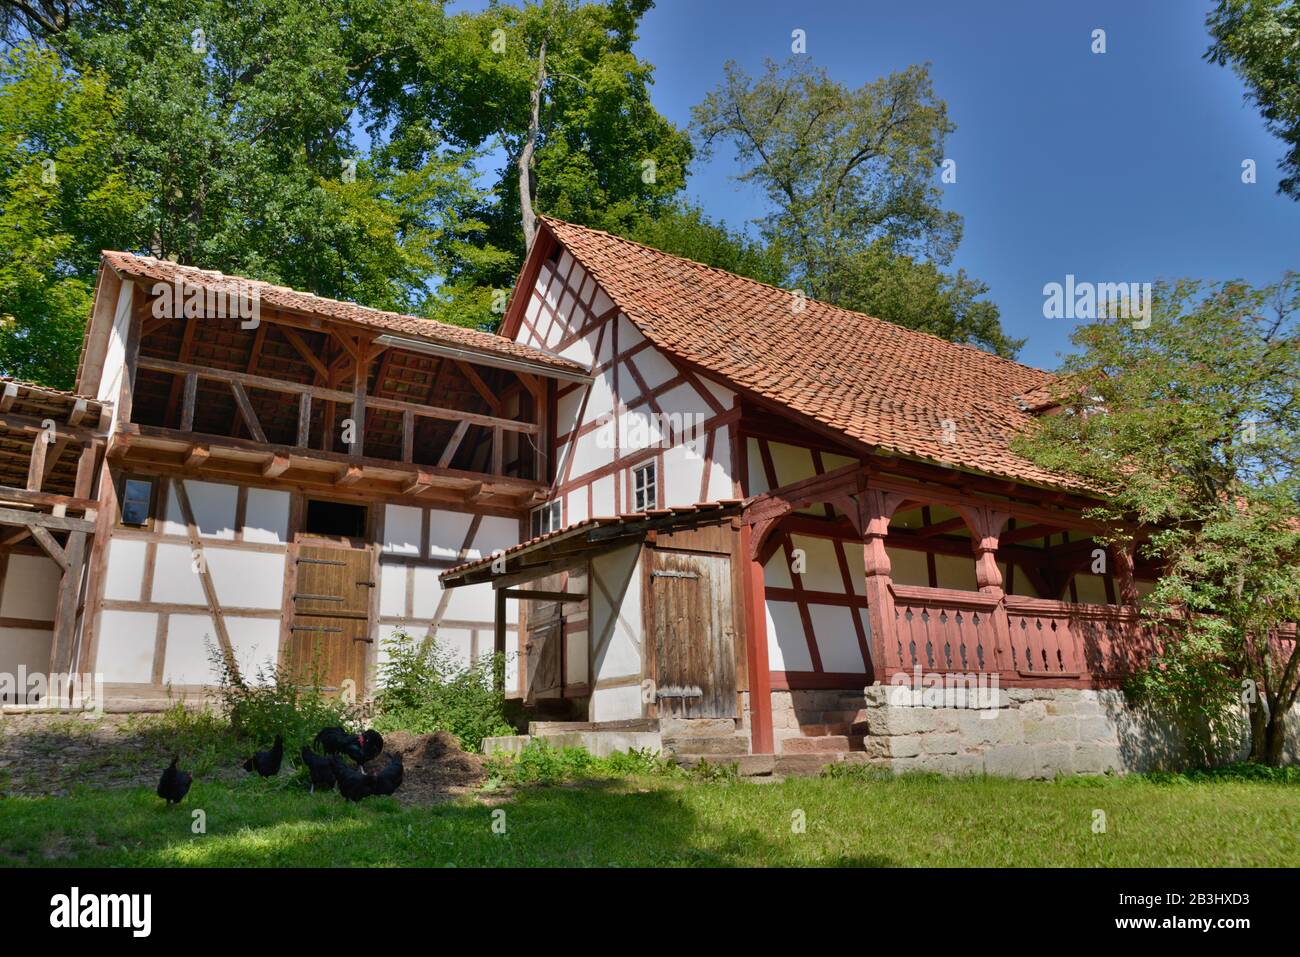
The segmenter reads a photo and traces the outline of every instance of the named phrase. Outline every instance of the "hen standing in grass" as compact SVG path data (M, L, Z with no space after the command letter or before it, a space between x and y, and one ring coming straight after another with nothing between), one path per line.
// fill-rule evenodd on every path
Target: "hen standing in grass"
M371 790L374 795L391 795L400 787L404 773L403 759L400 754L395 754L381 771L371 775Z
M347 800L356 802L373 793L371 778L363 772L346 766L336 755L330 759L333 771L338 783L340 794Z
M328 755L345 754L359 765L363 765L380 754L383 748L383 738L377 731L370 729L359 735L355 735L341 727L322 728L315 737L315 745Z
M311 794L318 785L324 790L331 790L335 783L335 777L330 758L317 755L311 749L304 745L301 750L301 757L309 772Z
M277 734L271 749L258 751L243 763L244 770L251 772L255 770L261 777L270 777L279 773L283 756L283 739L281 735Z
M191 786L193 776L189 773L178 769L177 765L179 759L176 755L170 764L162 773L157 789L157 794L169 804L177 804L186 796Z

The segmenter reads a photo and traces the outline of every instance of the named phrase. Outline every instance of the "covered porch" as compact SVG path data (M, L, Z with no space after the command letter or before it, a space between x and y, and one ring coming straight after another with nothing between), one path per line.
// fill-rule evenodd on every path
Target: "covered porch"
M772 692L803 693L803 700L817 700L815 693L892 683L899 676L995 675L1001 687L1090 688L1112 686L1155 649L1153 636L1139 624L1138 602L1157 570L1135 563L1133 548L1105 546L1094 539L1103 529L1081 515L1089 502L1078 496L963 475L959 485L905 474L905 465L896 461L888 473L875 464L852 464L748 498L742 518L747 569L749 655L755 753L773 750ZM820 703L799 720L802 733L827 733L825 725L844 715ZM845 622L853 629L859 653L844 641ZM840 623L835 636L820 634L831 621ZM843 584L836 588L830 569L836 565ZM860 669L843 670L845 662L863 662ZM813 567L813 552L820 553L821 569Z

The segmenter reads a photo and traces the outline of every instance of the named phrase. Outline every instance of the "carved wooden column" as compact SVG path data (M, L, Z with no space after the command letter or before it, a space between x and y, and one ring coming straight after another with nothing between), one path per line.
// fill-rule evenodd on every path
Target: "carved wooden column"
M865 579L864 588L868 604L868 618L871 629L871 669L873 683L885 683L903 665L898 653L896 616L892 584L892 569L885 545L890 519L905 498L900 494L868 488L859 494L859 530L863 538Z
M1113 563L1114 578L1118 588L1118 597L1121 605L1127 608L1136 608L1140 597L1137 589L1135 575L1135 547L1133 543L1112 543L1109 548Z
M998 671L1011 669L1010 625L1005 603L1004 580L997 562L997 550L1000 535L1010 517L1009 513L994 510L986 505L964 505L956 508L972 532L972 546L976 562L976 580L980 592L999 600L992 614L992 625L995 637L995 659Z

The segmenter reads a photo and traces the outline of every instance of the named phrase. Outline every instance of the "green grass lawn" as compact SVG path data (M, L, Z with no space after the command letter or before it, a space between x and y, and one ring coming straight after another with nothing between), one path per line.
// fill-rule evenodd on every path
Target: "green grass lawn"
M149 789L85 790L60 798L0 798L0 864L115 866L495 866L499 865L642 866L964 865L973 866L1294 866L1300 863L1300 785L1247 781L1214 781L1168 784L1137 778L1031 782L986 778L955 780L908 776L892 780L793 779L773 784L638 777L529 788L429 807L405 807L388 797L350 806L335 794L309 795L291 781L196 782L184 805L167 809ZM192 811L206 811L207 834L191 834ZM504 811L505 834L493 833L493 811ZM1094 810L1105 812L1106 833L1093 832ZM803 833L794 832L798 811L807 825Z

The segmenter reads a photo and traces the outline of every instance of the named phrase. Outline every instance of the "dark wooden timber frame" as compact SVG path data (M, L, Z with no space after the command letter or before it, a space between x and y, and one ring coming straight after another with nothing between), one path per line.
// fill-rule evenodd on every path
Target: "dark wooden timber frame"
M5 556L28 540L61 569L52 623L52 640L48 667L50 674L69 674L75 661L78 624L82 613L84 573L89 545L96 535L98 508L96 480L107 437L111 406L101 402L24 383L5 381L0 392L0 524L10 530L0 534L0 553Z

